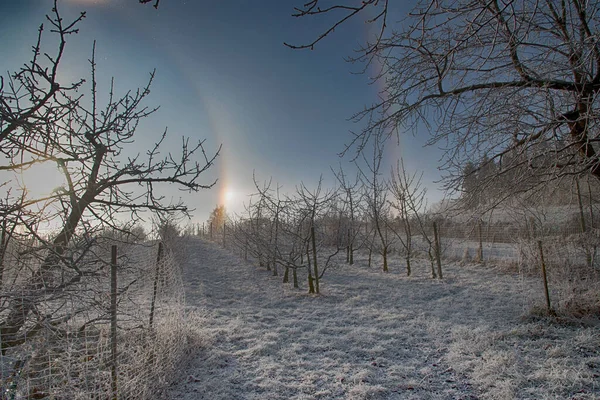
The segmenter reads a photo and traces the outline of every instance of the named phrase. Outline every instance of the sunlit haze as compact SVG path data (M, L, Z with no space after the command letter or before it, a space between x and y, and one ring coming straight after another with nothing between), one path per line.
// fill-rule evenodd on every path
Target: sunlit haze
M291 17L294 7L303 3L273 0L254 2L240 0L205 2L162 0L158 9L134 0L61 0L58 7L66 20L86 10L87 16L79 26L80 32L69 37L61 73L64 80L89 79L89 60L95 39L98 86L101 101L106 100L111 77L115 77L115 91L120 94L145 85L152 70L156 68L156 78L148 102L148 106L160 106L159 110L140 124L136 142L128 151L142 153L154 143L167 126L170 137L164 151L177 151L183 136L205 141L207 150L216 150L221 143L223 148L217 163L206 175L206 182L217 177L218 181L213 189L191 194L168 188L163 193L176 199L181 197L195 210L193 222L204 222L216 204L225 204L230 212L243 212L243 204L254 190L253 175L260 181L271 179L282 187L283 192L292 191L302 182L313 186L323 174L325 184L333 184L330 167L342 166L350 172L354 168L350 157L340 158L339 154L350 139L350 131L359 128L348 118L378 98L378 86L369 84L369 75L353 74L362 68L343 61L367 36L363 22L350 22L311 51L293 50L284 46L283 42L302 43L317 36L318 25ZM36 42L37 29L53 6L50 0L3 1L0 5L1 47L3 55L0 66L3 71L14 71L30 59L32 45ZM436 167L440 152L433 148L423 148L424 137L403 136L397 148L393 140L389 152L393 159L403 155L409 168L425 171L424 180L434 201L440 198L433 182L440 179ZM31 177L29 184L49 191L64 184L50 176L50 182L41 175ZM53 52L56 41L46 29L43 44L45 51ZM89 95L89 87L84 87L82 94Z

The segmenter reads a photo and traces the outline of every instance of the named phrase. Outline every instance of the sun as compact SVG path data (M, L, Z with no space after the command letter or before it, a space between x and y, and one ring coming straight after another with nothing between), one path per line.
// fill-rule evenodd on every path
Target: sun
M235 196L235 191L230 188L225 188L227 189L222 190L220 196L220 203L226 207L227 209L231 208L235 201L236 195Z

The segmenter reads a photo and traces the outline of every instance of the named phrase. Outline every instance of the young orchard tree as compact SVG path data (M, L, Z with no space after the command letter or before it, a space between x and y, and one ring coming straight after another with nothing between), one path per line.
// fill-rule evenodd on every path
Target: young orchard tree
M269 219L268 251L270 255L268 257L268 265L272 265L273 276L278 276L278 268L277 266L282 258L280 246L281 226L282 215L286 210L288 201L282 198L280 191L281 187L277 186L273 191L271 188L271 181L265 184L261 187L254 178L254 183L260 197L262 199L267 211L271 217ZM286 266L286 275L288 274L288 270Z
M538 188L569 174L589 174L600 180L600 95L600 1L564 0L524 1L492 0L418 0L404 20L397 17L401 3L379 0L325 2L321 0L311 0L296 8L295 17L330 19L329 26L306 43L289 46L295 48L312 48L347 20L361 18L376 31L358 51L352 61L379 68L373 79L384 84L381 100L355 115L355 120L363 122L363 128L355 135L351 146L362 151L372 136L392 137L406 127L419 131L429 129L429 142L443 144L446 150L445 157L446 181L449 187L460 188L463 171L471 161L480 166L484 155L498 167L495 174L477 188L484 193L494 186L494 178L515 172L511 185L500 197L509 196L511 190L524 192Z
M357 174L354 180L350 182L340 165L340 170L336 172L332 168L332 171L340 186L340 199L343 203L345 211L348 217L349 221L346 234L347 240L347 263L351 265L354 263L354 255L356 238L359 234L359 229L357 229L357 218L359 206L361 201L360 197L359 184L360 183L359 174Z
M322 185L322 177L320 177L317 187L312 191L306 187L303 183L297 188L298 203L303 215L302 219L306 221L308 230L306 238L306 249L308 264L308 274L309 292L319 294L320 292L320 280L332 262L333 257L338 254L341 249L339 247L331 254L327 256L325 264L321 266L319 271L319 259L318 257L319 249L323 247L321 241L317 239L317 222L323 218L325 212L337 196L336 192L331 190L323 192Z
M42 159L55 165L63 176L64 184L44 200L44 209L40 211L33 207L43 202L39 199L27 199L19 206L31 214L40 212L38 219L60 223L60 229L46 244L45 255L24 281L22 290L13 296L0 324L0 333L3 349L22 343L30 337L32 327L37 327L39 322L29 320L43 318L36 310L49 299L56 299L62 292L73 290L92 273L81 268L69 253L78 232L86 226L103 225L120 229L116 222L119 215L126 213L132 223L140 218L140 210L164 213L188 212L187 206L181 201L173 203L157 192L157 186L170 184L185 191L196 191L213 186L214 181L203 183L199 180L213 164L219 152L207 154L203 142L192 143L184 137L179 154L160 154L161 146L166 139L167 131L143 154L135 154L129 146L137 137L139 122L156 111L144 105L154 76L152 72L146 87L116 95L114 80L110 83L106 103L100 106L96 75L95 51L93 49L90 61L91 76L86 96L82 86L78 85L79 93L62 90L59 95L53 88L63 88L55 80L53 69L58 69L62 58L49 58L53 68L40 72L35 52L32 70L42 74L49 74L47 79L38 78L25 81L33 95L27 99L38 105L29 106L26 113L33 121L33 125L24 118L1 126L7 137L15 137L10 142L13 147L7 155L10 167L15 168L14 160L23 159L30 163ZM64 25L55 4L53 18L49 18L61 38L73 29L73 24ZM35 225L23 222L23 229L36 236ZM1 102L6 104L25 103L26 99ZM36 113L42 112L45 118L37 118ZM61 321L66 322L72 315Z
M254 242L260 266L266 266L267 270L271 272L271 255L270 240L272 236L271 229L273 226L268 205L269 201L267 198L272 181L265 182L261 187L253 173L253 180L258 191L253 195L259 199L254 202L253 210L251 213L251 221L254 221L252 236L252 241Z
M387 220L390 216L389 204L387 200L388 192L388 184L381 176L380 171L383 159L383 150L382 143L377 140L373 142L373 150L372 159L367 159L363 153L365 167L360 169L361 179L365 193L365 198L370 219L375 235L379 238L380 250L383 259L382 272L388 272L388 253L392 242L387 230L388 224Z
M423 226L420 214L424 211L426 190L421 186L422 174L410 174L407 172L402 159L398 161L396 168L392 168L390 187L390 192L392 199L390 202L391 207L397 211L402 233L397 230L395 226L390 226L394 233L398 238L403 247L406 262L407 276L411 276L411 261L414 252L413 243L413 235L421 231ZM432 242L426 236L425 241L428 243L430 256L432 249ZM413 225L416 220L417 224L417 232L413 232Z
M263 227L262 219L262 198L255 202L251 196L248 206L245 207L248 215L247 220L247 224L244 225L245 242L246 250L250 255L259 261L259 265L263 267L263 246L261 238L262 236L262 225Z
M240 228L239 235L244 237L237 240L244 245L244 252L255 258L261 267L266 266L267 270L271 271L272 252L270 247L271 229L273 225L268 205L270 201L267 197L270 195L271 180L260 185L253 173L253 179L257 192L251 195L249 203L246 207L245 205L247 216L243 224Z
M309 232L307 220L308 215L302 207L299 207L299 203L292 198L287 200L287 204L285 216L285 221L282 225L282 231L286 245L285 252L281 254L281 261L285 267L285 271L283 281L286 284L289 280L289 270L292 269L294 287L299 288L297 273L298 269L306 268L311 269L310 261L307 256L305 265L305 255L308 250L308 245L310 238L305 232Z
M371 269L373 258L373 254L376 249L377 234L371 219L367 204L365 207L366 211L362 216L362 225L365 227L363 232L361 228L362 234L362 246L366 247L368 251L368 256L367 267Z
M290 270L292 271L294 287L298 288L297 270L306 267L303 262L307 239L303 236L304 224L302 213L297 212L296 202L291 198L281 196L279 186L276 191L271 189L272 180L260 185L254 176L254 182L257 192L253 195L249 204L245 209L249 216L243 221L239 221L236 233L237 244L243 249L245 255L250 255L259 260L261 267L267 260L267 268L273 271L273 275L278 275L278 264L284 268L283 283L288 283Z

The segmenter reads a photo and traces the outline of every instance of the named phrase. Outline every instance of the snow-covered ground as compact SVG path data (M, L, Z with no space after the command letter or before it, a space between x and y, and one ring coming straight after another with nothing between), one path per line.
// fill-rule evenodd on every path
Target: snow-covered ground
M543 305L541 283L531 278L507 275L490 267L445 265L443 281L429 279L427 263L415 263L414 276L407 278L399 259L393 261L388 274L367 266L361 257L354 266L343 265L327 272L321 283L321 296L307 295L305 278L301 280L302 289L294 289L264 269L245 262L214 244L190 238L185 244L189 253L184 270L187 306L190 310L201 314L199 330L204 343L182 374L180 381L169 389L166 397L173 399L511 399L600 399L600 333L597 325L579 326L551 323L541 318L524 317L535 304Z

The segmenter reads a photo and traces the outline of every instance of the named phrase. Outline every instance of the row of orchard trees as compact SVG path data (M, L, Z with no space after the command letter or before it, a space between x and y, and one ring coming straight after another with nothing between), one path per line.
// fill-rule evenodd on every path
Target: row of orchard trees
M254 178L256 191L242 216L235 221L228 220L221 206L214 210L208 224L217 228L224 238L233 238L234 245L239 248L246 257L250 256L276 276L283 272L283 283L293 280L294 287L298 287L299 272L306 276L310 293L319 293L321 280L327 271L342 259L344 254L346 263L353 264L356 251L362 250L368 254L368 266L372 264L373 255L380 255L382 260L382 271L389 272L388 259L392 253L401 254L406 264L406 273L410 276L412 272L411 260L418 255L425 255L431 262L432 278L441 277L441 270L434 268L439 252L432 229L431 216L427 214L424 190L419 173L408 173L401 160L392 168L389 175L382 172L382 148L375 147L373 159L360 168L354 177L350 177L341 168L333 173L336 179L336 187L325 189L321 178L314 189L302 183L291 193L283 193L282 187L270 181L262 183Z

